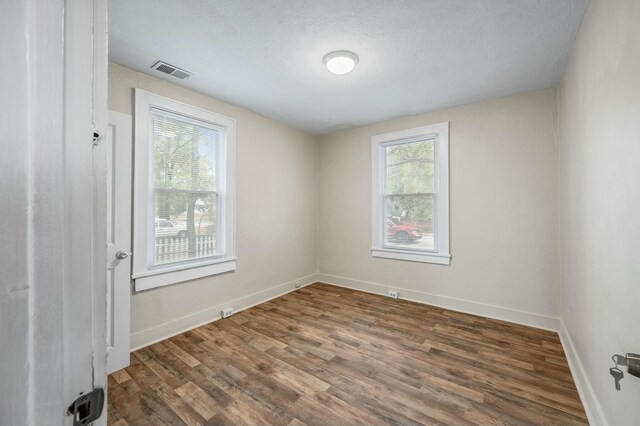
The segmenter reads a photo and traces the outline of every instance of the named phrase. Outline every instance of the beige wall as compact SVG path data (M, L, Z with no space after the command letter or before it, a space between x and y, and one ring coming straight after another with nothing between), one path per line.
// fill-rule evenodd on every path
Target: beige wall
M222 306L257 302L292 286L291 282L319 271L321 279L345 285L354 284L334 279L345 278L402 290L400 296L545 327L555 327L557 258L556 242L555 95L554 89L528 93L332 134L317 138L287 127L262 116L112 63L109 70L109 108L115 111L132 113L132 88L137 87L237 119L237 272L134 294L132 298L132 342L134 347L211 319ZM434 123L451 121L451 228L452 266L444 266L371 258L371 214L370 135Z
M259 115L115 64L109 64L109 109L132 114L132 89L136 87L231 117L237 120L236 219L236 240L237 268L235 272L151 290L133 295L131 324L132 342L135 346L211 319L213 315L218 315L220 307L240 298L254 303L285 289L293 288L291 281L316 273L316 225L317 221L316 174L317 143L315 137L290 128ZM277 290L264 291L282 284ZM236 307L243 303L233 302Z
M562 317L575 348L574 374L578 373L595 424L636 425L640 424L640 380L627 374L621 383L622 391L615 391L613 380L608 371L613 353L640 352L640 42L640 2L636 0L592 0L585 16L559 88L559 134L561 261L560 281L563 293Z
M555 89L548 89L330 134L321 138L319 148L319 270L326 280L376 291L399 288L401 296L492 316L549 327L556 326L557 228L556 193L557 183L555 134L554 130ZM370 137L375 134L437 123L450 121L450 220L452 261L450 267L371 257L371 166Z

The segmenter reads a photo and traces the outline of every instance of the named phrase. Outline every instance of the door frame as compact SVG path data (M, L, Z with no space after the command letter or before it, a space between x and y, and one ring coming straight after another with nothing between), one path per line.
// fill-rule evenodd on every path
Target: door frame
M106 206L107 150L103 139L107 130L107 0L64 0L64 6L64 189L64 243L63 320L64 374L63 385L64 403L69 404L80 394L99 387L106 388L106 219ZM106 425L106 406L101 417L95 425ZM71 417L66 417L63 424L71 424Z

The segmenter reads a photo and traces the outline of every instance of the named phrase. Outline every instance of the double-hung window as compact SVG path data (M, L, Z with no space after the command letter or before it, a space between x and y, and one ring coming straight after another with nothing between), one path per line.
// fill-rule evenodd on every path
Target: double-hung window
M135 144L133 277L138 291L235 270L234 233L234 157L235 121L226 117L140 90L135 91Z
M372 256L387 258L449 265L451 257L449 251L449 214L448 135L449 123L441 123L433 125L372 136L371 140L372 152L372 243Z

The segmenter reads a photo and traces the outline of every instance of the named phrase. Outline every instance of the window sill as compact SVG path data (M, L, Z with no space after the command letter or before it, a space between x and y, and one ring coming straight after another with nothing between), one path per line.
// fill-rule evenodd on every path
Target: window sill
M133 275L134 283L134 288L136 292L174 284L191 280L233 271L236 269L236 257L230 257L228 258L218 259L196 264L187 264L171 266L162 269L146 271Z
M451 257L449 254L435 253L415 251L405 250L398 250L383 248L371 248L372 257L392 259L410 261L414 262L429 263L444 265L450 265Z

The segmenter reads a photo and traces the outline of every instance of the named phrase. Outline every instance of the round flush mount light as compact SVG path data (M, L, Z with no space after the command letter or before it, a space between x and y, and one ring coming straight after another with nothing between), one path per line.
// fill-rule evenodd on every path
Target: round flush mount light
M334 74L341 75L347 74L353 70L358 61L358 56L350 51L343 50L339 51L333 51L324 56L323 61L328 70Z

